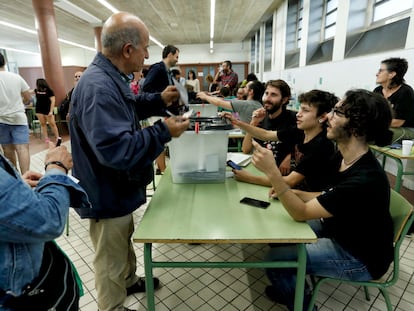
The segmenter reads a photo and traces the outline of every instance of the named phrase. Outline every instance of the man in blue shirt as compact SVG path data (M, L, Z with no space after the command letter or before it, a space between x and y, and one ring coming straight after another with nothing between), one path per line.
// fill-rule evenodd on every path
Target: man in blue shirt
M144 60L148 58L149 32L144 23L137 17L129 13L121 12L113 15L105 23L102 30L102 53L98 53L83 75L73 93L70 120L70 130L74 165L73 174L80 182L88 194L92 204L92 208L89 213L82 213L81 218L90 218L90 235L95 251L94 266L98 305L99 311L118 310L129 310L122 305L127 295L145 290L145 280L136 275L136 258L131 239L134 229L133 212L146 202L146 185L153 180L153 161L164 149L164 145L174 137L180 136L189 126L189 120L185 120L181 117L173 117L145 128L140 127L139 121L166 110L167 104L177 99L179 95L174 86L170 86L161 93L140 93L135 96L129 88L130 75L141 70ZM153 283L158 286L159 282L156 278Z

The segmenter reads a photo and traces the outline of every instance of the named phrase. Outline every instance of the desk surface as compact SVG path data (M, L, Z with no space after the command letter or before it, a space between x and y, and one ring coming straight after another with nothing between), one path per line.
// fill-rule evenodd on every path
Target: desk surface
M370 148L381 153L383 153L389 156L400 159L407 159L414 160L414 154L412 151L411 154L406 156L404 155L402 155L402 149L393 149L388 146L380 147L376 145L370 145Z
M316 236L307 224L294 221L278 200L271 200L271 205L266 209L257 208L239 203L240 199L246 196L267 201L269 188L235 181L233 178L226 178L226 183L212 184L172 184L171 171L167 169L159 184L143 217L133 236L134 242L149 243L298 243L310 243L316 241ZM254 171L254 167L250 166L246 169Z

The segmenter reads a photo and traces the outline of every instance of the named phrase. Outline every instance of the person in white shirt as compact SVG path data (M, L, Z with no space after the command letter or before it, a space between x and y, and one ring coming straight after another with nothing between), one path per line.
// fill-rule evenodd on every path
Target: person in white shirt
M15 167L17 167L17 158L19 165L21 175L29 170L30 165L29 142L29 130L27 117L25 113L25 108L23 102L29 102L31 98L30 88L26 81L19 75L11 72L6 71L6 61L4 56L0 52L0 145L2 145L4 156L10 160Z
M196 76L195 72L193 70L189 70L186 82L186 84L193 86L194 92L200 92L200 83Z

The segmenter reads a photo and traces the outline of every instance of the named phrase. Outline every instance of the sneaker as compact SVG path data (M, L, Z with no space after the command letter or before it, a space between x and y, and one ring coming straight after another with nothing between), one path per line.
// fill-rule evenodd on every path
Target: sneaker
M131 295L135 293L145 292L145 279L144 277L140 277L136 283L126 289L127 291L127 296ZM153 279L154 289L156 289L158 288L160 283L158 278L154 277Z

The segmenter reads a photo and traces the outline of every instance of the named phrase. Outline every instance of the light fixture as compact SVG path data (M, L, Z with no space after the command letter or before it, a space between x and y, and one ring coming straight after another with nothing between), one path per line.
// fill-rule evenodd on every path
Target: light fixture
M215 4L216 4L215 0L210 0L210 53L212 53L214 44L214 40L215 16Z
M58 41L66 44L82 48L88 50L96 52L96 48L93 48L83 45L67 40L59 38L58 37Z
M113 13L117 13L120 11L114 7L105 0L95 0L104 6L108 9ZM164 45L159 42L158 40L151 36L149 36L149 39L159 46L159 47L164 48Z
M104 0L95 0L104 6L108 9L113 13L117 13L120 11L114 7L106 1Z
M66 0L55 0L54 3L55 6L73 15L74 16L79 18L91 24L102 24L102 20L89 13L81 8L70 2Z
M23 31L28 33L37 35L37 31L33 30L23 27L10 23L4 21L0 21L0 25L7 26L5 27L13 28L18 30Z
M28 54L40 56L40 53L39 52L35 52L24 50L12 48L8 47L0 46L0 49L2 49L16 52Z
M37 36L38 34L36 30L34 30L22 27L17 25L2 21L0 21L0 25L15 29L32 34ZM95 51L96 51L96 49L91 47L89 47L70 41L64 39L58 38L58 41L66 44L74 46L83 48L88 50Z

